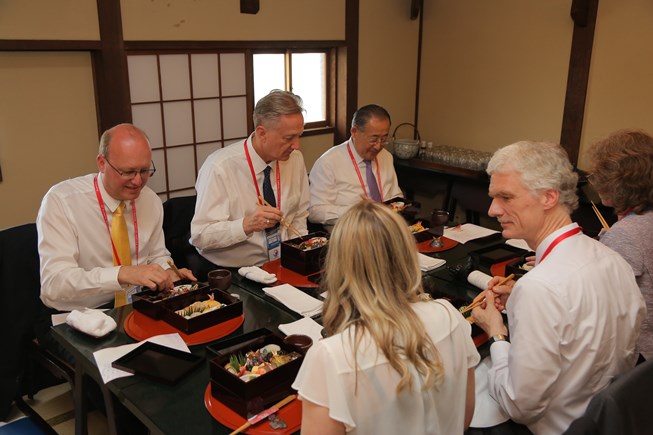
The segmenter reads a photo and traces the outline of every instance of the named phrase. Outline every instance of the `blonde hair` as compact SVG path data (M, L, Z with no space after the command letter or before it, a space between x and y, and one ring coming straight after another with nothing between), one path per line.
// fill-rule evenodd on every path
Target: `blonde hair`
M414 366L417 371L424 379L424 389L439 384L443 377L443 367L436 347L427 333L421 320L413 310L411 304L419 301L423 291L415 241L405 221L388 207L365 200L352 207L338 219L330 238L325 267L324 286L328 294L323 310L323 324L328 334L333 335L353 326L353 349L357 349L364 334L368 334L391 365L401 376L396 392L413 386L410 366ZM356 354L353 357L357 368Z

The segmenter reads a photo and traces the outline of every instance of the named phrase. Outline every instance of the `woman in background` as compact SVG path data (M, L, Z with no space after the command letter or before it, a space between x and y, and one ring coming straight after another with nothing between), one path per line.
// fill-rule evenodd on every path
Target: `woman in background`
M653 138L644 132L633 130L621 130L605 138L591 146L590 155L592 161L589 179L604 205L613 208L619 219L611 228L600 235L600 241L622 255L633 269L636 279L647 305L647 316L642 324L639 342L639 351L647 360L653 358L653 171Z
M347 211L338 221L330 238L325 269L324 285L328 295L323 310L323 321L328 337L314 344L307 354L293 386L303 401L302 434L378 434L382 433L461 434L468 426L474 410L474 368L480 358L471 338L471 326L451 304L444 300L433 300L423 292L415 242L403 219L384 205L364 200Z

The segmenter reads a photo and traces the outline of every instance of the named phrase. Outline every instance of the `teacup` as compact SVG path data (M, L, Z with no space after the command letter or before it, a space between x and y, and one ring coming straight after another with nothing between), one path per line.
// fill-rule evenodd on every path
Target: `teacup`
M296 346L304 353L312 346L313 342L312 338L306 335L300 334L294 334L284 337L284 343Z
M212 289L226 290L230 288L232 281L232 276L231 272L227 269L216 269L208 273L208 279L209 287Z

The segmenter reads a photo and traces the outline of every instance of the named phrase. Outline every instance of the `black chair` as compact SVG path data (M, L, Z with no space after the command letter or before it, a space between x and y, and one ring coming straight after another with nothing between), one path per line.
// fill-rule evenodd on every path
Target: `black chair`
M450 220L455 214L457 207L461 207L466 212L466 222L480 225L480 218L482 215L486 216L492 201L488 194L488 182L477 182L469 180L455 180L451 188L449 207Z
M640 364L630 371L622 375L611 384L592 398L584 415L573 422L564 435L641 435L650 434L653 429L653 413L650 408L650 397L653 390L653 361L647 361Z
M45 308L40 299L40 272L36 224L30 223L0 231L0 328L3 332L1 341L4 355L0 360L0 419L5 419L13 401L25 413L42 424L45 430L52 430L22 398L23 394L27 394L30 400L41 387L52 385L52 380L45 380L42 369L54 376L56 382L68 381L73 387L74 381L74 368L48 351L40 347L35 338L35 325Z
M164 214L163 225L163 229L166 247L170 252L173 260L178 268L187 268L191 270L198 279L206 281L206 274L215 267L197 252L196 248L190 244L189 240L190 236L190 225L195 212L196 196L188 196L171 198L163 203L163 209Z

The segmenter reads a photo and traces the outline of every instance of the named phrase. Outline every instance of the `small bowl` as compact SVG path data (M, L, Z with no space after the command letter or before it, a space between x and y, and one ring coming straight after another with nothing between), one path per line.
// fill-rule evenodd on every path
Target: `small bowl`
M284 338L284 343L296 346L304 353L312 346L313 342L312 338L306 335L300 334L292 334Z

